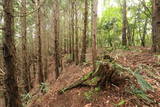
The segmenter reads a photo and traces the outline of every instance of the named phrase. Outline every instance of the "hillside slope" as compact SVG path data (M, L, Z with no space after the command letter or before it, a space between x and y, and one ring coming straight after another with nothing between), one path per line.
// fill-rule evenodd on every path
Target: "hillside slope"
M55 82L51 84L50 89L45 95L40 94L38 97L32 99L32 100L28 105L27 107L113 107L118 106L129 107L133 107L145 105L145 107L152 107L152 106L156 107L160 106L160 60L157 55L153 55L147 48L141 48L137 47L136 49L126 50L121 50L121 49L113 51L110 55L115 58L117 63L121 64L126 67L129 67L134 70L138 67L143 66L142 70L139 73L143 75L144 79L150 83L154 89L154 93L153 91L148 91L147 94L148 98L149 98L155 102L153 103L148 103L142 98L132 94L127 90L134 84L129 84L128 80L123 80L120 78L114 81L118 84L113 84L109 86L103 91L95 91L95 88L85 88L87 87L76 88L72 90L70 90L61 95L58 95L57 92L58 90L63 88L71 84L79 79L84 75L87 73L92 71L92 67L90 65L86 66L77 66L73 64L71 65L67 65L59 78ZM132 77L131 76L131 80L135 81L136 80ZM134 85L140 87L138 86L140 85L136 84Z

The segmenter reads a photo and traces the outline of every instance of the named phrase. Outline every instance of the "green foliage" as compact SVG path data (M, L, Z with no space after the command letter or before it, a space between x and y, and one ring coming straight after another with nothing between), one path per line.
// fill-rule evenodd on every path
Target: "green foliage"
M49 89L48 86L48 84L46 83L41 83L40 87L40 91L43 93L47 93Z
M108 9L107 7L105 11L104 11L102 16L100 20L100 24L99 27L101 27L105 29L109 29L113 28L114 24L116 24L116 21L118 25L119 24L121 23L117 21L121 21L122 16L121 13L121 8L119 7L109 7Z
M31 97L30 93L24 93L26 94L22 94L21 98L22 97L23 106L24 106L31 100L32 96Z
M134 48L135 49L131 49L132 52L137 52L141 53L142 51L142 50Z
M117 43L119 44L121 40L120 40L119 36L121 33L121 25L122 27L121 20L121 8L119 7L110 7L108 8L104 11L102 16L100 20L99 19L98 28L99 30L97 38L98 45L105 46L103 45L108 46L113 46L115 42L117 45Z
M148 102L151 103L153 102L153 100L149 98L147 94L146 95L145 91L142 90L137 88L134 86L132 86L131 89L130 93L133 94L139 98Z
M81 79L84 80L85 80L89 78L93 73L94 72L90 72Z
M99 68L100 62L98 64L98 60L97 63L97 67L96 72L91 72L90 72L80 79L85 80L86 80L90 77L94 75L96 73L97 73L97 72ZM97 81L97 77L94 78L89 81L91 83L95 83Z
M114 104L115 107L118 107L123 105L127 102L125 100L121 100L118 104Z
M128 46L124 46L120 45L119 49L127 50L131 50L130 49Z
M133 72L131 69L123 66L122 65L115 62L112 64L112 67L116 69L117 70L121 71L122 72L127 71L127 72L132 74Z
M138 71L134 72L133 74L136 78L138 83L144 91L151 90L153 90L152 86L146 81L145 80L142 76L143 75L140 75Z
M100 87L96 87L95 90L95 92L98 92L102 89Z
M85 82L85 84L91 85L92 86L96 85L99 79L99 77L94 77L94 78Z
M91 101L92 100L93 92L91 91L87 91L89 92L85 92L84 95L87 100Z
M98 77L94 77L91 81L90 79L91 84L96 84L98 79Z
M92 88L92 89L84 93L85 98L89 101L93 101L94 100L93 97L94 96L100 91L100 88L98 87L94 88Z
M116 69L121 71L122 72L127 71L127 72L135 77L142 90L146 91L149 90L153 90L152 86L144 79L142 75L139 74L140 70L140 68L137 68L136 71L134 71L129 68L124 67L121 65L117 63L113 63L113 65L112 66Z
M111 53L114 49L113 47L106 47L105 50L105 52Z
M122 1L112 0L106 1L108 3L105 3L106 6L104 11L98 22L98 31L97 42L99 46L106 46L117 47L121 46L122 26ZM144 32L144 28L146 19L148 20L145 39L146 45L151 45L151 23L151 8L152 6L151 1L145 1L145 3L146 7L139 1L134 2L132 1L127 1L127 19L128 23L127 30L127 36L130 35L131 36L130 41L128 37L127 37L128 43L128 45L141 45L141 42L142 36ZM147 7L147 10L146 8Z

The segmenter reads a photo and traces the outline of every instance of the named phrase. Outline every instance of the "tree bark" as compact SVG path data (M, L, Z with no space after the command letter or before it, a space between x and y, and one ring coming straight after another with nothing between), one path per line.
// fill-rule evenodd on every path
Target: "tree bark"
M27 93L29 92L30 88L30 82L29 77L30 73L28 72L30 72L28 66L29 68L27 61L27 55L28 57L27 52L27 30L26 15L26 0L21 0L22 7L21 8L21 12L23 16L22 18L21 16L21 29L22 43L22 57L23 61L22 64L23 62L22 67L22 75L24 83L24 88Z
M17 69L16 66L16 53L14 37L14 17L13 0L3 0L4 18L4 32L3 48L4 62L6 69L5 76L5 80L4 80L6 92L5 96L6 102L6 107L22 107L22 105L19 94L18 89L18 88L15 75Z
M59 76L59 74L61 70L60 56L59 52L60 54L59 49L59 3L60 1L59 0L55 0L54 3L54 7L53 5L54 9L54 19L53 17L54 21L54 30L55 42L54 40L55 50L54 54L55 60L55 68L56 80Z
M42 54L43 58L42 56L43 61L42 59L43 65L43 72L44 80L45 82L48 78L48 48L49 50L48 43L49 43L48 38L47 30L46 27L47 29L46 16L47 16L46 13L47 12L45 7L42 7L41 9L42 13L41 18L42 27L41 25L42 31L41 30L42 34L42 44L43 42L42 47L42 51L43 49Z
M71 10L72 6L71 3L72 5L72 0L69 0L69 17L70 15L69 20L69 28L68 26L69 30L68 28L69 34L69 50L70 58L72 58L72 34L71 30L72 24L71 20L72 16L72 10L71 12L72 8Z
M127 21L127 37L128 45L131 46L132 44L131 29L132 28L130 28L128 20Z
M152 3L153 3L153 7L152 20L152 31L153 29L152 33L152 37L153 45L152 44L153 48L153 51L156 52L160 52L160 1L158 0L153 0Z
M75 37L76 35L75 39L76 37L75 44L75 60L77 66L79 63L79 48L78 50L79 45L78 32L78 11L77 7L78 5L76 0L75 11L75 27L76 25L75 32Z
M92 3L92 59L93 67L94 71L96 68L96 62L95 64L97 53L96 45L96 41L97 27L97 9L98 1L97 0L93 0Z
M148 19L146 18L143 30L143 34L141 40L141 44L144 48L146 45L146 41L145 41L147 30Z
M75 48L74 42L75 44L75 36L74 38L75 33L74 20L75 15L73 14L75 14L74 11L75 6L75 2L72 0L71 3L71 23L72 37L72 49L71 47L72 51L72 61L75 61L75 49L74 46Z
M85 6L84 19L84 28L82 41L82 45L81 58L81 63L85 62L86 60L86 56L87 42L87 32L88 18L88 0L85 0Z
M126 0L123 0L123 10L122 8L123 13L122 11L123 18L122 21L123 19L122 33L122 45L127 46L127 9L125 8L127 8L126 4Z
M44 83L43 71L42 56L42 42L41 38L42 40L41 29L41 25L42 27L41 22L41 8L39 8L37 12L37 28L38 42L38 64L39 70L38 75L39 83L40 85L43 81ZM40 0L37 0L37 4L39 7L40 4Z

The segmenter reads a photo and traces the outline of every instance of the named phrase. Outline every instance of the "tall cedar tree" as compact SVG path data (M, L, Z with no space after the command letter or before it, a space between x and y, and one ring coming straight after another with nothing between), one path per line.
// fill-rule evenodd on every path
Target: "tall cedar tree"
M79 63L79 51L78 46L79 48L78 42L79 44L78 33L78 0L76 0L75 9L75 27L76 25L75 30L75 37L76 35L75 40L75 60L77 66Z
M43 71L42 56L42 42L41 38L42 40L41 28L42 24L41 26L41 9L42 8L38 8L37 15L37 28L38 42L38 62L39 72L38 73L39 83L40 85L43 81L44 83ZM40 0L37 0L37 6L39 7L40 3Z
M152 34L153 38L152 36L153 42L153 51L156 52L160 52L160 1L158 0L154 0L152 1L153 5L153 9L152 22L153 20L152 25L152 31L153 29Z
M122 19L123 17L122 21L123 19L122 30L122 45L126 46L127 44L127 9L125 8L127 8L126 4L126 0L123 0L123 5L122 9L123 7L122 12L122 17L123 15Z
M97 7L98 1L97 0L93 0L92 3L92 59L94 71L96 69L96 65L95 62L97 54L96 49L96 41L97 27Z
M27 92L29 92L30 88L30 81L29 76L30 78L29 74L30 75L28 67L27 58L28 54L27 56L27 30L26 15L26 0L21 0L22 7L21 8L21 15L22 13L21 22L21 29L22 43L22 60L23 58L22 62L23 60L22 71L22 75L24 82L24 90Z
M18 88L15 75L16 71L16 52L14 38L14 13L13 4L13 0L3 0L4 19L4 33L3 48L4 62L6 70L5 75L5 80L4 80L6 92L5 96L6 102L6 107L22 107L22 104L19 95Z
M70 56L72 56L72 60L75 61L75 45L74 47L75 40L75 36L74 38L75 33L74 20L75 15L73 14L75 14L74 10L75 6L75 1L72 0L71 3L71 23L72 37L72 49L71 47L72 51L72 55Z
M143 29L143 34L141 38L141 46L145 47L146 45L146 41L145 40L147 31L148 19L147 17L145 20L145 21Z
M85 62L86 60L86 56L87 42L87 32L88 18L88 0L85 0L85 6L84 19L84 28L83 32L82 45L81 58L81 63Z
M54 18L53 16L54 22L54 34L55 38L54 42L55 48L54 54L55 60L55 68L56 80L59 76L59 75L61 68L60 70L61 66L60 60L60 56L59 52L60 54L59 50L60 51L59 47L60 49L59 44L59 23L60 25L59 20L59 0L55 0L53 5L54 11Z

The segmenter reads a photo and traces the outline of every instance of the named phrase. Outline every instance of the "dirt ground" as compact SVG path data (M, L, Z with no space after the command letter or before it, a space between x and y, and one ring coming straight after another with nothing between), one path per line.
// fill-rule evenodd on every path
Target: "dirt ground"
M142 66L143 67L140 73L142 75L146 78L143 78L150 83L154 89L154 92L152 91L147 92L148 96L157 103L148 104L144 103L144 101L131 94L127 91L131 85L128 81L129 80L123 80L120 78L114 81L118 84L112 84L105 89L105 90L93 93L91 97L90 94L86 94L92 92L91 90L95 90L91 88L76 88L72 90L70 90L61 95L58 95L57 92L58 90L63 88L71 84L76 81L89 72L92 72L92 68L90 65L82 66L77 66L74 64L65 65L63 71L57 81L53 78L54 62L51 62L50 71L49 77L48 84L50 84L49 91L45 94L39 94L32 98L31 100L33 100L26 106L29 107L119 107L117 106L124 107L160 107L160 58L159 56L154 54L149 51L149 48L133 47L129 50L123 50L119 49L112 52L109 54L115 59L117 63L121 64L126 67L130 67L133 71L134 70L138 67ZM89 62L90 61L91 55L88 50L87 58ZM99 55L100 55L104 52L100 50Z

